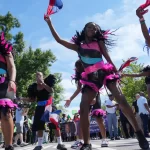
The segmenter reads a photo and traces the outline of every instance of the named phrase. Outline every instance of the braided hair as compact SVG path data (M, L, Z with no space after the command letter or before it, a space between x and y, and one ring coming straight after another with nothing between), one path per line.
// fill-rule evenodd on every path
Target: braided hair
M146 72L150 71L150 66L148 65L141 70L142 72Z
M56 84L56 80L57 81L55 76L51 74L49 76L44 79L44 81L48 86L52 87Z
M80 79L82 78L81 74L83 74L81 73L85 71L84 70L83 66L81 62L81 60L77 60L75 63L75 77L74 75L73 80L75 80L75 83L78 84Z
M96 26L96 30L97 29L95 34L93 38L93 41L102 41L104 42L106 46L114 46L115 44L114 45L114 40L111 40L107 38L107 35L109 34L114 35L113 32L109 33L108 34L109 31L102 30L99 25L92 22L88 22L90 23L87 23L81 32L76 31L76 33L74 37L72 39L72 43L73 41L76 45L80 46L82 42L83 43L85 40L86 36L85 31L87 27L91 24L94 24Z
M31 98L36 98L37 92L37 83L32 83L34 84L29 85L28 90L27 88L28 97ZM45 78L44 81L48 86L53 87L56 83L56 77L53 75L51 74Z

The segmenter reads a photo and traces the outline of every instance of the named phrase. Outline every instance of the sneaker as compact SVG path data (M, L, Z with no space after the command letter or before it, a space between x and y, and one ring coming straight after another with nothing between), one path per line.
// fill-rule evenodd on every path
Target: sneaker
M101 145L101 147L108 147L108 141L105 139L103 139Z
M58 150L66 150L68 149L64 146L66 145L60 144L58 144L57 147Z
M114 137L112 137L111 140L114 140Z
M120 138L121 137L117 136L116 135L115 140L120 140Z
M14 150L14 147L12 146L8 146L8 147L4 149L6 150Z
M75 143L70 147L73 149L77 149L77 148L82 146L83 144L83 143L79 141L75 141Z
M44 148L41 146L37 146L32 150L42 150Z
M149 144L141 130L140 130L136 132L136 136L138 141L139 141L139 145L142 149L146 150L149 149Z
M90 144L83 144L81 148L79 149L82 150L92 150L92 145Z
M20 147L23 147L28 145L29 144L24 142L20 144Z
M14 142L13 147L19 147L19 145L15 143Z

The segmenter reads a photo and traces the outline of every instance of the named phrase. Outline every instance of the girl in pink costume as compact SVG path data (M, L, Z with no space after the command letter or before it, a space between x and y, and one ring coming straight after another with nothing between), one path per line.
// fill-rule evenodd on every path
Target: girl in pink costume
M15 82L16 76L16 70L12 53L13 49L12 45L6 41L4 36L4 32L3 31L0 35L0 115L2 131L4 136L5 148L5 150L12 150L14 149L12 145L13 135L13 129L14 127L12 115L12 109L18 106L11 101L15 98L14 97L16 90L16 86Z
M73 39L73 43L66 41L65 40L60 38L60 37L55 30L53 26L51 21L47 15L45 19L50 29L52 34L56 41L65 47L78 53L80 59L82 63L84 68L84 72L82 74L82 80L80 80L80 83L84 85L82 94L82 98L80 106L81 125L84 142L84 143L80 150L91 150L92 148L90 141L89 124L89 109L91 102L96 96L103 84L107 86L107 87L114 96L119 104L122 111L128 119L132 125L137 135L138 140L141 148L146 149L150 146L149 145L141 130L139 128L134 115L124 96L117 86L117 82L115 82L119 79L119 75L116 74L117 70L110 57L107 50L106 45L112 45L112 44L106 37L105 31L101 30L101 28L95 23L91 22L87 23L81 33L77 32L77 33ZM108 63L109 64L104 64L102 57L103 56L104 56Z
M106 130L104 124L103 119L102 117L107 114L104 113L106 112L101 109L101 105L100 94L98 93L96 97L96 103L94 99L93 101L91 102L95 104L91 104L90 109L89 109L91 112L92 117L95 117L98 124L99 125L103 140L102 138L101 148L102 147L108 147L108 143L106 139ZM75 81L77 85L77 89L74 93L70 98L71 99L67 100L66 101L65 107L69 107L70 104L75 97L80 93L82 89L82 85L81 85L80 81L82 77L81 76L82 72L84 72L84 69L82 64L80 60L78 60L77 62L76 60L75 67L75 75L73 79L75 79ZM78 124L78 127L80 131L78 137L79 135L79 140L75 142L76 143L72 145L72 148L76 148L82 145L82 140L81 142L82 136L82 129L80 129L80 121Z

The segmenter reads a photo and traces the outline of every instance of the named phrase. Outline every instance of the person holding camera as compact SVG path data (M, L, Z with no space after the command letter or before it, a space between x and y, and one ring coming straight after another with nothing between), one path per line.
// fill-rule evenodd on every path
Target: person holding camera
M18 143L18 139L20 139L20 145L22 147L28 145L28 143L25 143L23 140L23 128L24 120L24 116L26 116L28 112L28 109L27 108L23 108L22 105L23 104L19 104L17 109L16 110L15 118L16 118L15 124L16 128L16 132L17 134L15 138L14 147L18 147L19 145L16 143Z

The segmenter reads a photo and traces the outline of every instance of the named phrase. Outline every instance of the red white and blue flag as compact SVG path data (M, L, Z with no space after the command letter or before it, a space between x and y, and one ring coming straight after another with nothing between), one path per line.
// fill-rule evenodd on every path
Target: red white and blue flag
M144 10L146 8L149 6L150 6L150 0L146 0L146 2L139 7L144 11L142 11L142 15L146 14L148 11L148 9Z
M120 68L119 67L119 72L123 71L123 69L129 66L131 62L138 60L138 58L136 57L132 57L130 58L122 64Z
M53 98L51 96L48 101L47 99L47 102L45 106L45 110L44 114L41 119L43 121L47 123L53 123L56 127L56 129L59 129L59 125L58 127L59 123L59 116L61 112L61 110L57 110L53 112L52 111Z
M56 13L61 9L62 9L63 5L62 1L60 0L49 0L49 4L47 9L47 13L44 15L44 19L47 15L49 16Z

